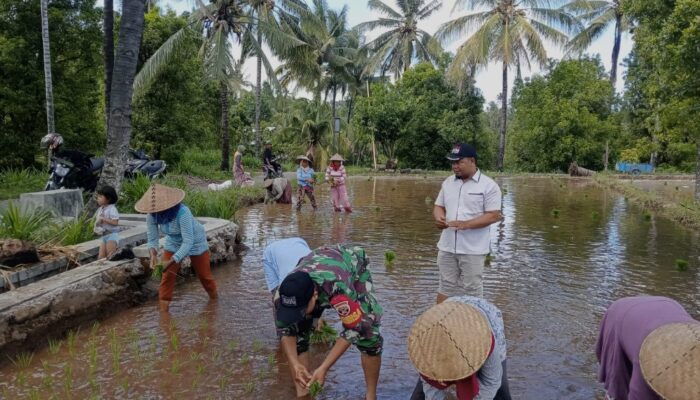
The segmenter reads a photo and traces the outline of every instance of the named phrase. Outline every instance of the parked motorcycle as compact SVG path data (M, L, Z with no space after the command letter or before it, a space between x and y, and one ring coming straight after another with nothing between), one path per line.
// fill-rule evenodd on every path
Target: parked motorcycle
M44 190L53 190L65 188L81 188L87 191L95 191L104 163L104 158L73 150L67 150L59 152L51 158L50 174ZM132 178L139 174L143 174L152 179L163 175L167 166L163 160L150 160L142 150L130 150L131 159L127 161L127 166L124 174L126 178Z

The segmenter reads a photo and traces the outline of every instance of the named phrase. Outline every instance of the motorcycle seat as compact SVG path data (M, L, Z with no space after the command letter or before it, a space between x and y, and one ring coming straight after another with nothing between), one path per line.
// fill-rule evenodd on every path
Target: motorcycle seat
M103 168L104 164L104 158L100 157L96 157L98 158L92 158L90 159L91 163L91 169L94 171Z

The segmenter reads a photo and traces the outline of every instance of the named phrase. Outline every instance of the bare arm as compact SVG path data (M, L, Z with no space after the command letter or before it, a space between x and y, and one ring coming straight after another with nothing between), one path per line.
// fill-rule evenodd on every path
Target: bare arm
M350 346L350 342L342 337L338 337L335 344L320 366L315 370L312 377L308 382L309 385L316 381L323 385L325 380L325 377L328 371Z
M503 217L499 209L495 211L488 211L481 215L475 218L469 220L463 221L452 221L448 223L448 227L453 227L460 230L467 229L476 229L485 227L497 222L501 221Z
M448 227L448 225L446 222L446 212L445 207L435 205L433 211L433 216L435 220L436 226L440 229L444 229Z
M295 381L304 386L310 383L311 376L305 366L301 362L297 353L296 344L296 336L282 336L281 341L283 350L288 360L290 368L295 379Z

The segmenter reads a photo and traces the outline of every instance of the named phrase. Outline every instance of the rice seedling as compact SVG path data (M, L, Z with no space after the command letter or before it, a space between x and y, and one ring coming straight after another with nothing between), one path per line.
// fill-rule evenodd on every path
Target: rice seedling
M177 352L179 348L179 340L176 332L174 331L173 331L170 336L170 340L171 350L175 352Z
M62 341L57 339L49 338L48 340L49 350L50 354L54 355L58 353L59 352L62 345Z
M227 349L232 352L233 351L235 351L238 345L236 340L229 340L227 344Z
M190 353L190 361L198 361L203 359L203 357L202 353L195 352L191 352L193 353Z
M152 353L154 356L157 351L157 338L156 334L152 332L149 336L150 348L151 353Z
M127 378L125 378L120 382L120 386L126 395L127 392L128 394L129 386L129 382Z
M600 216L598 212L597 211L593 211L591 214L592 219L598 219Z
M88 353L89 365L90 369L93 373L96 368L97 364L97 345L95 341L91 339L88 343Z
M245 383L243 388L244 392L244 393L249 394L253 392L255 388L256 384L254 381L250 381L246 383Z
M319 382L315 381L310 385L309 390L309 394L312 399L316 398L322 391L323 389L322 385Z
M26 368L30 365L33 358L34 354L29 352L23 352L18 354L13 358L8 357L14 366L20 370L22 370Z
M38 390L36 389L31 389L29 393L29 399L32 400L40 400L41 398Z
M221 376L223 377L219 378L218 383L219 388L222 392L226 387L227 383L227 380L225 376Z
M257 353L258 352L263 349L263 344L260 340L256 339L255 339L252 344L251 347L253 352Z
M502 187L502 195L504 196L508 194L508 189L504 187L503 189Z
M384 257L385 265L393 265L394 262L396 257L396 253L392 250L385 250Z
M433 203L434 200L429 196L426 196L425 201L425 203L429 205Z
M63 374L63 382L65 392L69 394L73 386L73 380L72 367L69 362L64 365Z
M241 364L245 366L246 365L248 364L250 360L250 356L246 353L244 353L241 357L241 361L240 359Z
M220 361L221 357L221 353L219 350L215 349L213 349L211 355L211 361L215 363Z
M325 324L319 329L314 330L310 337L310 344L334 344L337 338L338 333L333 327L327 324Z
M485 266L491 265L491 263L495 258L495 256L489 254L485 256L484 265L487 265Z
M680 259L676 259L675 262L677 269L681 271L685 271L689 268L688 267L689 264L687 260Z
M206 368L206 364L201 364L197 366L196 371L198 375L202 375L205 372Z
M99 321L94 321L91 327L90 332L90 337L95 337L99 331L100 325Z
M201 330L205 331L209 328L209 324L207 320L208 319L202 318L199 324L200 331Z
M76 331L70 330L67 335L67 339L66 340L68 351L70 356L73 357L75 353L75 348L78 331Z
M160 262L155 265L151 274L151 278L155 280L159 281L163 278L162 277L164 270L164 266L162 262Z
M560 214L560 210L558 209L553 209L551 210L551 214L554 218L558 218Z
M179 359L175 358L174 358L171 364L171 372L175 374L179 373L181 366Z
M381 208L377 206L376 208L375 206L375 212L377 212L377 213L381 211Z
M19 371L16 376L16 380L17 386L24 386L26 382L26 375L23 371Z
M47 372L43 377L42 380L42 386L47 389L52 389L54 384L53 378L51 374Z
M199 381L198 377L195 377L192 381L191 387L192 389L196 389L199 385Z
M112 328L109 333L110 339L110 348L112 355L112 369L115 374L119 374L120 371L121 357L123 349L115 328Z
M644 211L643 213L643 217L645 221L650 221L652 218L652 214L648 211Z
M268 355L267 360L267 364L269 369L275 368L274 367L276 363L276 355L273 353L272 353Z

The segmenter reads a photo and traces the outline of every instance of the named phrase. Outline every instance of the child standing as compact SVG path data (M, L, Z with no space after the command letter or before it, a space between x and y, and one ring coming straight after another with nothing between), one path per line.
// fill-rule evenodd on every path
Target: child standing
M349 214L352 210L347 194L345 182L347 175L342 162L345 161L342 156L336 153L330 159L331 164L327 167L325 175L325 181L330 183L331 187L331 192L333 205L336 212L341 212L341 205Z
M115 205L118 199L117 193L113 187L109 186L104 186L97 190L97 201L100 206L96 212L95 217L95 223L94 232L98 235L102 236L99 250L98 259L104 258L115 252L119 243L118 229L119 218L119 214Z
M313 186L315 182L315 172L310 166L310 159L305 156L300 156L296 159L301 162L297 172L297 181L299 186L298 193L297 210L300 210L304 200L304 195L308 196L312 206L315 210L317 208Z

